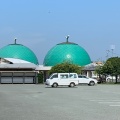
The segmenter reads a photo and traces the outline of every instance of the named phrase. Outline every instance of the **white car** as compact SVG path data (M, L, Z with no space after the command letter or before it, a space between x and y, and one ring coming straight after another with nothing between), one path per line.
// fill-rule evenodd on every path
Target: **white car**
M115 76L110 76L106 77L106 82L115 82L116 78ZM120 80L118 76L118 82Z
M88 78L87 76L83 75L78 75L79 80L79 84L87 84L91 86L95 86L93 85L97 84L98 81L97 80L92 78Z

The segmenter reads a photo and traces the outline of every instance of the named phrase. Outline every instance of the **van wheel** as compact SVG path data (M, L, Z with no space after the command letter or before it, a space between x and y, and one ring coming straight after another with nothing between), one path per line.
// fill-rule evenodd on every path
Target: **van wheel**
M95 82L94 81L90 81L89 85L92 86L96 85L95 84Z
M70 83L70 87L74 87L76 85L74 83Z
M52 83L54 84L51 86L56 87L59 85L57 83Z

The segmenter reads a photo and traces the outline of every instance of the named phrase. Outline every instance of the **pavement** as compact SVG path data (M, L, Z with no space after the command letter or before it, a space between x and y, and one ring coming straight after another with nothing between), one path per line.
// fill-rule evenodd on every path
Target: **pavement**
M33 84L0 84L0 120L120 120L120 85L103 85L99 84L95 86L93 86L81 85L73 88L65 87L52 88L44 85L38 84L37 85Z

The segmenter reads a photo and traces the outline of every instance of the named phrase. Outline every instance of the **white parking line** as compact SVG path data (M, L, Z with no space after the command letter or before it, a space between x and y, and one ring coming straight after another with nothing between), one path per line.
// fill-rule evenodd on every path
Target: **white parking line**
M102 104L106 103L104 104L109 103L120 103L120 102L118 102L114 101L114 102L109 101L106 101L102 102L97 102Z
M120 105L110 105L108 106L115 107L120 107Z
M116 101L120 102L120 100L113 100L103 99L100 99L96 100L91 100L89 101L94 101L98 102L100 101L103 102L101 101L105 102L109 102L107 101L113 102L111 101Z
M116 99L111 100L105 99L100 99L96 100L94 99L89 101L100 103L98 104L105 104L110 106L111 107L120 107L120 100Z

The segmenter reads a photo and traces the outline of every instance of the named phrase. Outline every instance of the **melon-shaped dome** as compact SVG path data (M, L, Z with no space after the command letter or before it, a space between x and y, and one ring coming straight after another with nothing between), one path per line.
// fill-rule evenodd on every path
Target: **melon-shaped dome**
M11 58L23 60L28 62L33 63L37 65L38 64L38 60L35 54L27 47L23 45L19 44L10 44L0 49L0 58Z
M85 50L86 49L84 49L77 44L69 42L64 42L59 44L58 44L49 50L44 59L44 63L42 63L46 66L53 66L57 64L59 64L65 62L69 62L73 64L80 65L78 66L83 66L88 64L91 63L91 60L88 54Z

